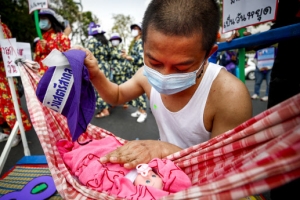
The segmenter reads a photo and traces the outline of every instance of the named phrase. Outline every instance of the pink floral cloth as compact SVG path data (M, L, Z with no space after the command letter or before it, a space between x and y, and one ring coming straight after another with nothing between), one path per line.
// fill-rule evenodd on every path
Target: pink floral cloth
M62 156L65 163L73 175L75 175L79 182L86 187L91 188L100 192L108 192L109 194L116 195L119 197L131 199L156 199L188 188L191 186L191 182L188 176L178 167L172 161L164 159L154 159L150 161L149 165L163 181L163 191L150 186L134 186L132 182L124 176L131 170L126 169L121 165L112 163L102 164L99 162L99 158L122 145L115 137L108 137L99 140L93 140L82 145L77 142L72 143L72 142L65 140L59 140L57 143L58 150Z

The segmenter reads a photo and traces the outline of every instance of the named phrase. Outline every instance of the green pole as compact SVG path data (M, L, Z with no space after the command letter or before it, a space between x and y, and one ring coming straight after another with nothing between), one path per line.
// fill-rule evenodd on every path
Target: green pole
M242 82L245 83L245 48L240 48L239 50L238 48L239 55L238 59L239 63L239 77ZM243 33L246 29L247 28L242 28L238 30L241 38L242 36L243 38Z
M35 10L34 13L35 24L37 32L38 37L41 39L43 39L41 31L39 25L39 21L38 10Z

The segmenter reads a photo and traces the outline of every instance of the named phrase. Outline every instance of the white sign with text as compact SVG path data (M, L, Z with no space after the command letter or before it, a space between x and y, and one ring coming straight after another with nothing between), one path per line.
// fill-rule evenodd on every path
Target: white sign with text
M15 59L18 57L17 52L17 45L16 38L12 38L8 39L1 39L0 41L1 51L5 68L6 74L7 77L11 77L20 76L20 73L18 68L16 64L15 63Z
M44 8L48 8L48 0L28 0L29 9L29 13L30 15L33 11L38 10Z
M32 60L32 56L31 47L30 43L17 42L17 52L19 56L23 58L28 60Z
M234 30L251 25L262 23L275 20L278 0L223 0L223 20L222 24L223 28L222 31L223 33Z

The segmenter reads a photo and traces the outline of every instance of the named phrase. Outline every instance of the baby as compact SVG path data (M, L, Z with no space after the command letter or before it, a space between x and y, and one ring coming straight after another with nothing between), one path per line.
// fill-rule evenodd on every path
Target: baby
M89 188L94 189L100 192L106 192L112 195L123 198L138 199L156 199L185 189L191 186L191 182L188 176L176 165L172 161L165 159L153 159L147 164L139 164L136 169L130 170L126 169L120 164L109 163L103 164L99 162L99 158L122 145L120 142L113 137L109 136L100 140L94 140L87 142L83 145L76 142L73 143L65 140L61 140L57 142L57 146L62 157L66 165L79 182Z

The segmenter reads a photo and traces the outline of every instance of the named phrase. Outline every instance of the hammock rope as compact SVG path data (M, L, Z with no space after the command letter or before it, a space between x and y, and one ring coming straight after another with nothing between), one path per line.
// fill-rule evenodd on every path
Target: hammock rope
M165 197L162 199L197 199L210 200L239 199L250 195L262 193L291 181L300 177L300 95L296 95L282 103L269 109L262 113L252 118L239 126L208 141L183 150L166 157L176 163L185 171L191 179L193 186L186 190ZM76 179L72 176L66 167L56 147L56 142L60 139L64 139L71 140L66 118L42 105L36 97L35 91L40 77L32 70L27 66L25 61L20 69L27 104L30 117L43 149L53 178L57 189L63 199L119 199L104 192L97 192L79 184ZM100 139L109 136L114 136L123 144L126 140L116 136L112 133L99 127L89 124L87 130L78 140L83 141L87 139Z

